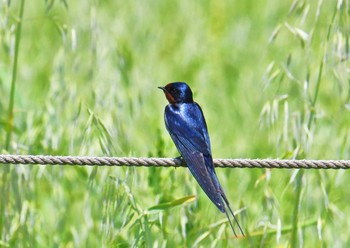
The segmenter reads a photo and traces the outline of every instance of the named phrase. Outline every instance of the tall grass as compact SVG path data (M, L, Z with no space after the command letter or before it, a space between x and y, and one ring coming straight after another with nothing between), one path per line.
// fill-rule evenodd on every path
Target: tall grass
M3 153L66 155L150 156L174 157L179 156L164 127L163 114L166 101L157 87L171 81L186 81L192 86L195 99L202 107L208 123L214 157L325 159L349 159L349 98L349 3L345 1L264 1L209 1L201 2L149 1L136 3L131 1L85 2L48 1L21 5L25 2L0 2L0 145ZM345 247L350 244L348 239L350 200L346 188L349 177L347 171L306 170L218 169L217 174L247 235L245 239L235 239L225 218L208 199L186 169L156 168L113 168L4 165L0 167L0 246L7 247L227 247L237 246L268 247L284 246L299 247L322 246Z

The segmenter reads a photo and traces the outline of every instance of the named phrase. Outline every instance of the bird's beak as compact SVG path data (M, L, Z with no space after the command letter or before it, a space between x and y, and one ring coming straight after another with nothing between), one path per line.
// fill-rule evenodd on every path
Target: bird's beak
M163 87L159 86L158 88L166 92L166 91L165 87Z

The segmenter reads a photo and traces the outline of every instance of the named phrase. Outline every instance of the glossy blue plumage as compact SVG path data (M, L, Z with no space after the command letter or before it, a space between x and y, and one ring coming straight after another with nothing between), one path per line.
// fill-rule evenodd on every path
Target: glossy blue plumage
M227 199L219 182L214 169L209 136L205 119L202 111L199 105L193 101L192 91L186 83L178 82L168 84L164 87L160 87L164 92L169 102L165 109L164 116L166 127L177 148L192 174L207 195L220 211L226 214L235 235L236 235L231 221L226 210L226 206L233 216L243 235L244 235L230 207Z
M165 115L164 115L166 127L174 142L178 150L182 156L191 172L207 195L223 213L224 209L222 202L222 198L218 193L219 185L214 169L211 153L209 135L208 135L206 123L202 113L201 109L197 103L184 103L178 106L167 105L165 109Z

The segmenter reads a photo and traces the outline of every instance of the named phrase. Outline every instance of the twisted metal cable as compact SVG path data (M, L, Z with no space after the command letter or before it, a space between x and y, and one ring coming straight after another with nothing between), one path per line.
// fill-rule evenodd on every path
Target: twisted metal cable
M181 158L147 158L125 157L99 157L77 156L54 156L32 155L0 155L0 164L37 164L48 165L95 166L144 166L148 167L152 166L157 167L186 167L186 165ZM302 169L350 169L350 160L290 160L268 159L214 159L214 166L222 168L269 168Z

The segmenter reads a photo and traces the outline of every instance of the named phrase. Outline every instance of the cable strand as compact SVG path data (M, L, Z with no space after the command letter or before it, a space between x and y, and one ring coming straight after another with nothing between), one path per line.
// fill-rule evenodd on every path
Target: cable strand
M186 164L180 158L154 158L120 157L106 157L72 156L59 156L37 155L0 155L0 164L15 164L32 165L36 164L47 165L95 166L121 166L168 167L186 167ZM214 166L222 168L261 168L308 169L350 169L350 160L290 160L268 159L214 159Z

